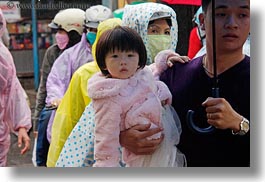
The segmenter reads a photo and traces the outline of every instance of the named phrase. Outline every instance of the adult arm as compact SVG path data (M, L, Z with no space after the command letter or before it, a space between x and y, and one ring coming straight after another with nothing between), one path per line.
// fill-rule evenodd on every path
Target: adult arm
M67 88L72 76L70 58L70 54L66 51L65 51L56 59L48 76L46 85L47 93L46 104L51 104L57 100L56 105L58 106L67 89Z
M157 127L159 128L154 128L150 129L151 124L138 124L133 127L126 130L120 132L120 145L126 148L130 151L137 155L149 155L153 153L157 148L162 141L163 139L163 134L161 138L153 140L147 140L147 137L151 137L153 135L162 131L163 131L163 128Z
M31 121L31 111L23 94L24 91L17 77L15 75L13 78L9 99L5 116L5 120L11 122L11 130L18 135L18 147L21 148L23 144L24 144L23 148L22 148L20 153L23 154L30 150L30 139L27 133L29 131L32 126Z

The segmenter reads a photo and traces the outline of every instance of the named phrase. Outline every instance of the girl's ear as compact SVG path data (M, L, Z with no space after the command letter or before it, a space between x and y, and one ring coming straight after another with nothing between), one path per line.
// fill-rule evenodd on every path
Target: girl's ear
M108 71L107 68L107 67L101 69L104 70Z

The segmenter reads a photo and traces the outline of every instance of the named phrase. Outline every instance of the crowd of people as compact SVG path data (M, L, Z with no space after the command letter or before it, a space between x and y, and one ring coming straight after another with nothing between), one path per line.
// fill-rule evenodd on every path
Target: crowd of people
M73 8L63 10L57 13L49 26L56 31L56 43L47 49L44 57L33 122L36 150L32 152L36 157L36 166L59 167L220 167L250 167L250 56L242 50L250 34L250 0L245 0L202 0L202 4L196 15L197 26L192 32L200 37L194 43L191 38L189 56L178 54L176 48L178 41L178 25L175 11L165 4L146 2L130 2L123 8L113 12L107 7L100 5L92 6L85 11ZM0 166L6 166L6 156L10 143L8 139L10 132L18 132L18 146L25 142L25 147L20 151L23 155L30 147L27 132L31 127L30 109L24 106L25 98L21 96L21 86L15 76L15 69L11 54L0 41L1 60L0 75L1 112L0 119ZM211 131L201 132L191 127L187 120L187 114L194 110L192 117L195 126L203 128L211 127ZM5 25L4 17L0 13L0 36L3 32ZM203 54L195 56L202 47L206 47ZM212 24L214 18L216 24Z

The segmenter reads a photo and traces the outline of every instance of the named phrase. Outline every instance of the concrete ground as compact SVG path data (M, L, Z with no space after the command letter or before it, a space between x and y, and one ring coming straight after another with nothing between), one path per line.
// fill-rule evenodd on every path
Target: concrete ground
M8 155L8 159L7 166L10 167L32 167L34 166L32 162L32 154L34 142L33 132L30 132L31 144L31 150L26 153L27 154L22 155L20 154L20 150L17 146L17 139L16 135L12 134L11 135L11 144L10 149ZM22 82L21 80L22 85L25 89L30 101L30 103L32 114L34 113L35 101L36 95L36 91L31 87L33 87L32 84L29 83L29 80L26 80L26 83L23 83L24 79Z

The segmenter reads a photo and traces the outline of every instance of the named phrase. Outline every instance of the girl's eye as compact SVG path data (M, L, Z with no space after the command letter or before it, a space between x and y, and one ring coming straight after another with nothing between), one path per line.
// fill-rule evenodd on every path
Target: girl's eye
M117 55L112 55L111 57L113 58L117 58L119 56Z

